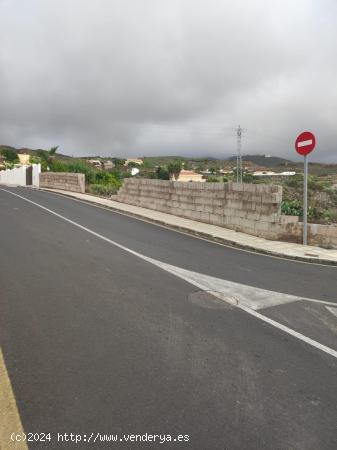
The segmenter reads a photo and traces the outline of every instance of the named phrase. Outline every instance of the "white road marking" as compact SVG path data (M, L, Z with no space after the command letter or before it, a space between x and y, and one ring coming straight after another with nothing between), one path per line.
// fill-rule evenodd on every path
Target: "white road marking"
M171 273L187 280L191 283L202 285L203 290L220 293L231 298L236 299L234 303L246 306L254 310L271 307L303 300L303 297L301 297L280 293L225 280L195 272L171 265L156 260L156 265Z
M326 309L330 311L328 312L331 312L333 315L337 317L337 307L332 307L326 306Z
M301 298L301 300L310 302L314 303L318 303L324 305L331 305L336 307L337 305L337 303L321 300L314 299L308 298L303 298L305 297Z
M299 142L297 144L298 147L302 147L310 145L313 143L312 139L308 140L307 140Z
M303 264L327 267L327 264L319 262L305 261L305 260L289 258L285 256L279 256L275 254L266 253L262 253L253 249L249 249L237 246L233 243L227 243L215 241L208 238L175 228L168 224L155 222L148 218L131 213L123 210L119 210L109 206L101 204L93 203L88 200L84 200L65 194L48 189L43 189L30 188L34 191L38 191L53 195L60 196L67 199L93 207L131 218L142 222L149 223L154 226L167 229L179 234L181 234L216 245L236 250L237 251L252 254L259 256L260 255L266 258L269 258L285 260L289 260L293 263L299 264ZM337 266L331 264L330 267L336 268Z
M279 296L292 297L296 301L303 300L310 301L310 299L282 294L257 288L241 285L194 272L161 262L143 255L116 242L42 205L13 192L4 189L0 189L6 192L40 208L61 219L135 256L172 274L205 291L211 292L216 297L229 303L253 316L314 347L330 355L337 359L337 351L318 342L274 320L267 317L253 309L254 305L257 308L265 304L269 292L271 297L276 296L275 304L279 304ZM256 291L252 300L248 300L244 295L249 295ZM214 288L219 289L224 288L225 292L217 292Z

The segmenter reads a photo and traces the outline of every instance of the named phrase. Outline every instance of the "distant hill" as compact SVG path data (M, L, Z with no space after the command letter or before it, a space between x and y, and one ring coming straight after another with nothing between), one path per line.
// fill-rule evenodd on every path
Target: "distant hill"
M6 150L8 149L16 151L16 152L25 153L29 154L33 156L37 156L37 152L43 150L48 150L46 149L32 149L24 147L22 148L16 148L11 146L5 145L0 145L0 154L2 150ZM62 153L57 152L57 158L66 160L72 159L72 157L71 156L60 154Z
M172 156L159 155L157 156L143 156L144 160L144 167L153 168L160 166L167 166L171 161L180 160L186 167L199 169L203 169L215 167L220 168L226 165L236 165L236 155L226 159L218 159L210 156L194 157ZM265 155L242 155L243 161L251 162L257 166L269 168L276 171L295 171L299 173L303 173L303 162L295 162L281 157ZM311 175L322 176L333 176L337 175L337 164L317 163L309 162L309 170ZM17 148L7 145L0 145L0 155L2 150L10 149L19 152L24 152L29 154L35 156L40 149L21 148ZM66 162L70 160L78 161L91 158L88 156L73 156L64 155L58 151L56 154L56 158L62 161ZM94 159L112 159L112 156L102 158L100 157L94 157Z
M243 155L242 157L243 161L249 161L258 166L263 167L269 168L276 171L295 171L298 173L303 173L303 162L296 162L282 158L274 156L262 155ZM311 175L320 176L329 176L337 174L337 164L333 164L319 163L309 162L309 170ZM236 156L234 156L230 158L229 157L228 161L236 161Z
M0 153L3 150L12 150L17 151L19 150L15 148L7 145L0 145Z
M291 161L286 159L274 156L264 155L243 155L242 158L244 161L248 161L259 166L266 167L285 166L292 165L295 163ZM237 156L233 156L228 159L228 161L236 161Z

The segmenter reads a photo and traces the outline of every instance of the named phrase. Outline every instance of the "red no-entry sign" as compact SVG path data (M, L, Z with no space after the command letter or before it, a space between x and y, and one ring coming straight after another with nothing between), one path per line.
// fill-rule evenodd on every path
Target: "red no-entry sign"
M298 136L295 142L295 148L297 152L298 153L303 156L307 155L314 150L316 143L316 139L313 133L306 131L305 131Z

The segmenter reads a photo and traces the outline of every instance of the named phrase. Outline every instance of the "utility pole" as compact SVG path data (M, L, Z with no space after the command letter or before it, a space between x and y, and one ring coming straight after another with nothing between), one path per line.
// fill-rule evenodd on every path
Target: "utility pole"
M236 130L237 140L237 183L242 183L242 162L241 145L242 133L242 129L240 125L239 125Z

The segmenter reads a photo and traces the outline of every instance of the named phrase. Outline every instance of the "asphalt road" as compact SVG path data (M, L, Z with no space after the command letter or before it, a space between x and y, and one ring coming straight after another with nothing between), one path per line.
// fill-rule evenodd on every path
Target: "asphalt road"
M0 342L25 432L51 433L52 441L47 443L31 443L29 448L175 448L210 449L291 449L320 450L337 448L337 358L199 289L194 285L104 240L102 236L142 255L191 271L258 288L337 304L337 268L287 261L238 250L199 239L58 195L19 188L5 188L53 211L57 216L0 188ZM322 304L306 300L262 309L263 314L332 349L337 350L337 318ZM188 436L188 442L154 443L145 442L89 443L83 440L92 434L113 434L123 438L125 434ZM57 433L81 433L82 443L57 442Z

